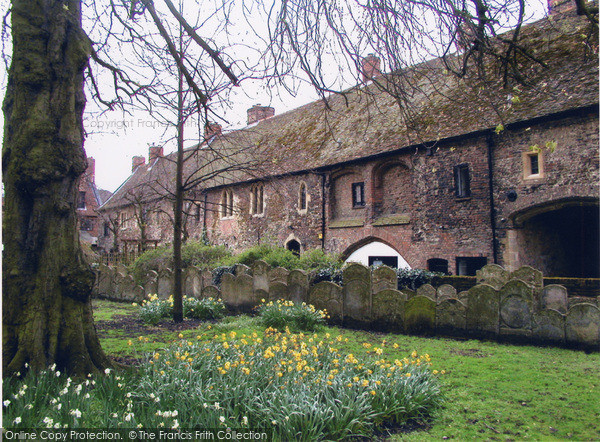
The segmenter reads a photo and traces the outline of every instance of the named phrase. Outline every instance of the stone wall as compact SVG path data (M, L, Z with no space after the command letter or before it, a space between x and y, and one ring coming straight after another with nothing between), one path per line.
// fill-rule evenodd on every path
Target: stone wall
M477 273L477 284L465 291L460 291L446 283L436 288L427 283L416 290L397 290L397 280L395 271L385 266L373 269L352 263L343 270L343 286L328 282L321 282L311 286L307 272L272 267L260 260L251 268L241 265L237 266L234 274L223 274L220 288L213 285L212 274L192 267L184 271L185 295L197 297L220 297L232 311L249 311L263 300L285 299L313 304L317 309L326 309L334 323L350 326L419 334L436 334L574 346L600 350L600 297L569 297L565 287L557 284L544 285L542 272L526 266L511 272L497 265L487 265ZM96 295L128 301L141 301L146 295L155 293L164 298L172 294L172 271L149 272L143 286L134 284L133 279L124 272L124 267L114 268L103 266L99 269L96 287Z

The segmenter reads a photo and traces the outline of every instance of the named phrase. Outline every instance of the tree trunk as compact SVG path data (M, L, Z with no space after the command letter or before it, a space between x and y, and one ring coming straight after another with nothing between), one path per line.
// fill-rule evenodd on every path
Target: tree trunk
M93 321L90 297L95 275L84 262L78 239L76 205L79 178L86 168L86 158L83 146L84 73L90 50L89 42L81 28L80 1L30 0L12 0L13 57L4 105L5 127L2 160L5 187L3 273L3 362L4 376L19 372L24 373L26 362L34 370L41 370L54 363L61 369L74 375L84 375L112 365L100 347Z

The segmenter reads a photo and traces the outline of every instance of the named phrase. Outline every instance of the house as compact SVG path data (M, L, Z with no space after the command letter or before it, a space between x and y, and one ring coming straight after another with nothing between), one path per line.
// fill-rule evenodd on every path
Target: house
M95 179L95 159L91 157L87 157L87 168L79 182L79 190L76 209L78 221L80 242L88 244L94 248L98 247L98 237L103 234L103 227L98 215L97 210L112 194L108 191L96 188Z
M319 247L363 263L427 269L468 276L487 263L498 263L511 270L529 264L552 276L599 277L598 43L583 36L587 21L566 10L522 28L522 45L545 62L545 67L524 56L516 60L528 74L526 86L489 77L485 85L479 78L450 76L442 60L434 59L401 74L416 84L409 109L401 106L380 87L395 81L395 73L381 74L376 58L365 58L365 82L345 92L279 115L271 107L258 105L248 110L248 127L226 133L217 125L209 125L198 149L188 150L184 176L193 185L186 194L184 221L186 238L202 238L240 250L259 243L279 244L297 253ZM150 147L148 164L142 157L135 157L131 176L100 209L104 216L120 220L117 236L107 235L106 241L140 249L171 241L172 192L175 173L174 154L164 156L160 147Z

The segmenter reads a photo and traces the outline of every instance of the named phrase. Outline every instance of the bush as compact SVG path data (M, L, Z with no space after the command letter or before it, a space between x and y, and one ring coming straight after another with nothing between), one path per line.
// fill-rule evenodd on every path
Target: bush
M172 249L165 246L154 249L148 250L140 255L129 267L129 270L137 284L138 283L142 282L146 275L151 269L157 272L165 268L171 267L172 261Z
M333 266L319 269L313 272L311 279L311 284L317 284L318 282L327 281L335 283L341 286L343 278L343 273L341 269Z
M203 320L221 319L226 313L226 308L222 301L212 298L197 299L185 297L183 302L184 316L188 318Z
M314 331L318 325L324 325L327 315L326 311L316 310L313 305L308 305L303 302L302 304L297 304L291 301L278 300L274 302L264 303L264 299L263 302L258 308L258 314L264 326L280 330L285 330L287 326L290 330L310 331Z
M415 290L422 285L430 283L432 279L436 276L442 275L439 273L421 269L404 269L402 268L397 270L398 282L398 290L405 288Z
M339 254L328 254L321 249L312 249L302 254L298 263L300 268L307 271L313 271L327 268L340 270L344 263L340 258Z
M213 285L220 288L222 278L225 273L234 274L235 270L235 265L232 265L228 266L220 266L216 268L212 271L212 281Z
M251 267L257 260L263 260L273 267L282 267L289 269L298 268L299 259L290 251L282 247L277 247L265 244L252 247L229 259L224 261L225 264L233 265L236 264L243 264Z

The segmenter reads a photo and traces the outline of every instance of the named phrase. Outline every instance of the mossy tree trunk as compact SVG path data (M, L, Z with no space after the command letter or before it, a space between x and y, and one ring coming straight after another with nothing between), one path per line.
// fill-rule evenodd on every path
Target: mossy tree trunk
M58 368L75 375L83 375L110 366L110 361L101 350L93 322L90 297L95 275L84 262L78 237L75 203L78 192L78 179L87 166L83 145L84 73L90 50L89 42L81 28L80 0L12 0L13 54L4 106L5 126L2 165L4 177L3 328L3 362L4 376L23 371L26 363L36 371L56 362Z

